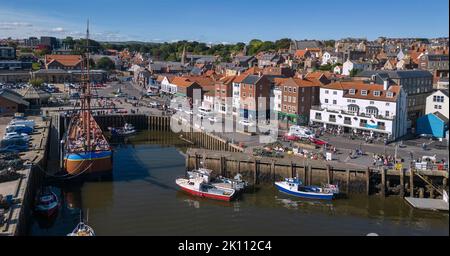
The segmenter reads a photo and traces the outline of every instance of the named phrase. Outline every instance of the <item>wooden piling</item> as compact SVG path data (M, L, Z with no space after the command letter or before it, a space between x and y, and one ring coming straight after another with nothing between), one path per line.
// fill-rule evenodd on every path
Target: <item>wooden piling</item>
M424 188L419 188L419 198L424 198Z
M348 168L346 171L346 192L348 195L349 191L350 177L350 171Z
M271 165L272 179L272 181L275 181L275 161L272 160Z
M310 164L308 167L309 171L308 169L308 184L311 185L312 183L312 167Z
M386 170L385 168L381 168L381 189L380 193L381 191L381 196L385 197L386 189Z
M294 178L295 176L295 167L293 162L291 161L290 167L291 173L291 178Z
M331 179L330 166L328 165L326 166L327 178L327 183L330 184L331 184Z
M404 197L405 193L404 189L405 191L404 176L404 170L403 168L399 171L400 173L399 172L400 178L400 197Z
M258 184L258 168L259 162L255 157L254 162L254 177L253 177L254 179L253 182L254 180L253 184Z
M366 191L367 195L370 195L370 168L367 168L365 172L366 186Z
M410 184L410 197L414 197L414 171L411 167L410 172L410 179L409 184L410 182L409 186Z

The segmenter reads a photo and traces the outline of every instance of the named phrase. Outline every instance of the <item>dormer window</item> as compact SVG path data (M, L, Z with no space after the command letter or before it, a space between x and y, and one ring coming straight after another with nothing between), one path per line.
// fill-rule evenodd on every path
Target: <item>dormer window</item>
M379 97L380 95L380 91L375 91L374 90L373 95Z
M392 98L394 96L393 93L393 92L388 91L386 95L387 97Z
M355 89L350 89L349 92L350 95L355 95Z
M361 90L361 95L363 96L367 96L367 90Z

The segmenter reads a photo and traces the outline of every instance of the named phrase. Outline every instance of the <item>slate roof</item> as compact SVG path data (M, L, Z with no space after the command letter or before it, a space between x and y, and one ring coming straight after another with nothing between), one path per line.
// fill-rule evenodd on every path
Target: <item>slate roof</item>
M387 71L379 70L373 71L369 70L365 70L357 74L356 77L370 77L373 75L379 74L381 76L386 76L386 75L391 79L396 79L411 78L429 76L431 77L432 75L429 71L423 70L405 70Z
M8 100L22 105L29 106L29 102L25 101L22 96L18 93L8 89L0 89L0 97L2 97Z
M314 40L304 40L296 41L298 40L293 40L293 43L296 50L303 50L307 48L320 48L323 46L322 43L322 42Z
M256 84L257 82L261 77L256 75L248 75L242 82L242 83L247 84Z
M432 114L436 116L444 122L444 123L448 123L449 121L449 119L447 118L441 113L437 111Z

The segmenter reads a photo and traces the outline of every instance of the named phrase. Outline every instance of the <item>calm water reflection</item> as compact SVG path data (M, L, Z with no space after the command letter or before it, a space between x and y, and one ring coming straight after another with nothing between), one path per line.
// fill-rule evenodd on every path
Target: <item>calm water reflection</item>
M181 192L177 189L174 179L184 173L184 158L180 151L184 151L183 142L170 135L159 133L147 132L139 134L122 144L115 145L113 181L101 182L85 182L81 184L55 184L55 189L62 198L62 206L56 218L50 221L35 218L30 231L31 235L67 235L78 222L80 209L89 209L89 224L94 228L97 235L275 235L364 235L373 232L383 235L449 235L449 214L415 211L399 198L391 197L384 199L375 196L353 195L349 198L328 202L306 201L279 193L271 186L259 187L257 192L244 194L237 202L224 202L195 198Z

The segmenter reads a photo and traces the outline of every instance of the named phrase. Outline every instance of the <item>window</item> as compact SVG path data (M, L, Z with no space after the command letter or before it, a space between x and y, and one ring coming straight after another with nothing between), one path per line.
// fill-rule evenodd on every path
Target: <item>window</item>
M294 94L295 92L296 94L296 90L297 91L295 87L293 89Z
M325 103L328 103L328 99L325 99Z
M375 96L379 97L380 95L380 91L375 91L373 92L374 96Z
M301 102L304 102L304 97L301 97Z
M325 94L329 94L329 91L327 90L325 90Z
M389 92L391 91L387 92L386 96L390 98L394 97L393 96L393 92Z
M285 105L283 105L284 110L288 109L287 108L287 106Z
M390 103L387 103L384 105L389 106L390 106Z
M284 101L287 101L287 97L288 96L284 95Z
M287 86L284 86L284 91L287 92Z
M288 89L289 92L292 92L292 88L290 86Z
M367 107L366 109L366 113L369 115L376 115L374 116L378 115L378 109L375 107Z
M336 105L337 104L337 100L333 100L333 104Z
M291 96L288 96L288 102L291 103Z
M366 96L367 96L367 90L361 90L361 95Z
M390 113L389 111L386 111L385 116L388 117L389 117Z
M296 97L292 97L292 103L296 103Z
M288 110L290 113L291 109L291 106L288 106Z
M444 96L440 96L434 95L433 98L433 102L444 102Z
M371 106L372 105L375 104L374 101L370 101Z
M350 103L351 103L352 100L351 99L347 99L347 102Z
M358 113L359 111L359 107L355 105L349 105L348 108L348 112L351 113Z
M349 94L354 95L355 93L355 89L350 89L349 92Z
M305 90L305 88L302 88L302 94ZM314 89L314 88L313 87L313 89Z
M333 95L337 95L337 91L333 91Z
M246 93L244 91L243 93L243 97L246 97Z

